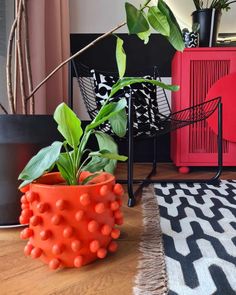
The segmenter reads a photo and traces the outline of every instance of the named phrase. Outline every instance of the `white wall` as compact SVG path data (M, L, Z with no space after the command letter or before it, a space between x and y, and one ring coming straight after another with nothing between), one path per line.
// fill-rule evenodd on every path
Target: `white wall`
M127 0L70 0L70 7L71 33L102 33L107 31L117 24L123 21L125 18L124 4ZM189 28L191 25L191 14L195 9L194 5L192 0L166 0L167 4L171 7L175 14L182 27L188 26ZM236 32L236 3L232 5L231 10L227 12L223 12L220 29L220 32ZM129 0L129 2L137 6L144 1L141 0ZM126 32L126 29L121 29L120 32Z
M125 15L124 4L127 0L70 0L70 17L71 33L103 33L108 31L115 26L119 24L125 20ZM135 5L142 3L138 0L130 0L129 2ZM127 32L126 27L119 30L120 33Z

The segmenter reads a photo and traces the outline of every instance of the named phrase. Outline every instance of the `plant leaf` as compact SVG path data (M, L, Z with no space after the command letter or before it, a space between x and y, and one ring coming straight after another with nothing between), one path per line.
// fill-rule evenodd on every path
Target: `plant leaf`
M109 121L111 125L113 131L116 135L120 137L124 137L126 133L127 129L127 116L126 109L123 109L109 119Z
M149 25L144 15L143 11L139 10L134 6L131 4L127 2L125 4L126 13L126 17L128 29L130 34L137 34L142 32L146 32L149 28Z
M73 171L73 167L72 167L70 162L69 155L66 153L61 153L57 162L56 163L58 169L62 176L69 185L74 184L73 178L74 180Z
M87 177L83 180L81 184L84 185L91 181L92 180L100 174L101 173L95 173Z
M18 178L22 180L27 180L29 184L30 183L34 180L40 177L46 171L58 160L63 143L58 141L56 141L51 145L40 150L28 163L20 174ZM20 186L19 188L23 187L26 183L24 181Z
M119 73L119 77L122 78L124 76L126 69L126 54L124 50L123 45L124 41L121 38L117 37L116 50L116 60Z
M121 79L117 81L117 83L113 85L111 91L110 95L112 96L121 89L126 86L131 85L137 83L150 83L154 85L158 86L164 89L172 91L176 91L179 90L179 86L175 85L169 85L159 81L155 80L142 78L130 77L126 77Z
M147 30L147 31L139 33L136 35L142 40L143 40L145 45L148 44L150 35L151 35L151 31L149 30Z
M94 132L94 133L98 142L99 148L101 150L108 150L112 153L118 154L118 148L116 143L113 138L109 135L100 131L99 131ZM108 164L106 165L104 169L105 171L110 173L113 174L115 170L117 162L116 160L110 160Z
M165 36L169 36L170 34L170 27L167 19L165 15L163 15L161 11L155 6L151 7L150 7L148 11L148 20L150 24L154 29L160 33Z
M112 159L110 160L126 161L127 159L127 157L122 155L120 155L116 153L112 153L109 151L104 149L104 150L97 151L95 152L91 152L89 155L93 157L93 156L97 156L103 158Z
M170 28L170 34L167 38L172 45L176 50L183 51L185 47L184 44L182 36L181 30L175 17L168 5L162 0L159 0L158 3L158 7L164 16L165 15L168 21Z
M99 171L102 171L109 162L109 159L105 158L102 158L98 156L93 156L88 164L82 167L81 171L88 171L92 173Z
M56 109L54 113L54 120L57 122L59 131L63 136L71 147L75 148L79 145L81 136L82 136L83 132L82 128L81 127L81 122L74 112L64 103L61 103Z
M103 123L108 120L113 116L126 107L127 103L126 99L124 98L122 99L121 99L117 102L112 102L108 104L101 108L95 119L86 127L86 132L93 129L97 127Z

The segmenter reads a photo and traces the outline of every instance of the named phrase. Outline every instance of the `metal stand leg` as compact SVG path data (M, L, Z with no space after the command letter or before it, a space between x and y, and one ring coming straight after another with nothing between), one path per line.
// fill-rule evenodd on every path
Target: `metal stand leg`
M157 164L157 136L153 138L153 160L152 171L152 175L155 175L156 174Z
M133 108L132 97L132 93L131 93L128 105L128 185L128 205L129 207L133 207L135 204L135 196L133 190Z
M223 107L221 102L219 102L218 109L218 140L217 138L218 144L218 169L216 174L211 180L211 182L218 182L218 180L222 172L223 168L223 150L222 143L223 139L222 134L222 125L223 127L222 118L222 109Z

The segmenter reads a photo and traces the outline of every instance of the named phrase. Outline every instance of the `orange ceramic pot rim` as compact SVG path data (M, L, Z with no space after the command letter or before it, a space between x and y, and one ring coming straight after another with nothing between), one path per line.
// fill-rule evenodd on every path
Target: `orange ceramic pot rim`
M82 185L76 184L78 185L74 185L62 184L66 181L64 179L59 172L51 172L53 173L49 173L45 174L35 181L29 184L39 188L41 187L45 187L49 189L51 188L55 189L56 188L68 188L66 189L77 187L82 187L85 189L89 187L97 186L98 184L103 185L105 185L110 182L115 181L115 177L111 174L106 172L100 172L102 173L93 179L96 180L96 183L90 183L86 185Z

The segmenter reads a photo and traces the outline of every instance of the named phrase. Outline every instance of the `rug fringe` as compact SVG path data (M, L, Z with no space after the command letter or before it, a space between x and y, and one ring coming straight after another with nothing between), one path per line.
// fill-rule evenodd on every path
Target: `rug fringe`
M142 199L143 199L142 205L143 211L143 232L141 237L141 241L139 246L139 250L141 254L138 265L138 273L135 278L135 285L133 288L133 294L138 295L167 295L168 293L167 279L164 250L162 238L162 234L160 224L160 218L159 207L157 203L157 200L154 196L154 189L153 185L143 189Z

